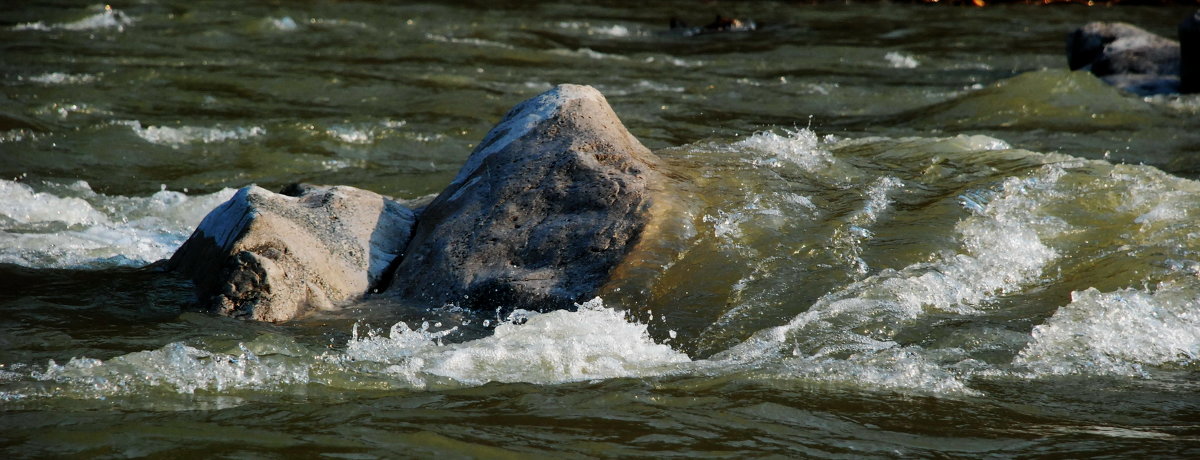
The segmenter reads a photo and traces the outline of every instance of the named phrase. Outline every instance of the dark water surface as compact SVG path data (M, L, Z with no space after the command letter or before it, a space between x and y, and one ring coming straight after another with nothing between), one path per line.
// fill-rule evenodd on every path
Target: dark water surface
M146 1L110 5L70 2L4 3L0 11L0 447L8 457L756 457L1200 456L1200 235L1190 217L1200 214L1200 96L1137 97L1065 68L1064 34L1091 20L1124 20L1168 36L1192 7L992 7L975 9L893 4L809 5L780 2L429 3ZM445 307L433 311L372 299L285 325L253 324L192 311L190 286L143 267L172 253L206 213L247 183L274 189L294 181L351 185L409 200L442 190L473 147L511 106L558 83L590 84L602 91L630 130L665 159L673 175L694 184L693 207L664 241L682 252L646 278L573 311L531 315L518 321ZM757 32L683 37L665 30L672 15L702 25L716 12L756 20Z

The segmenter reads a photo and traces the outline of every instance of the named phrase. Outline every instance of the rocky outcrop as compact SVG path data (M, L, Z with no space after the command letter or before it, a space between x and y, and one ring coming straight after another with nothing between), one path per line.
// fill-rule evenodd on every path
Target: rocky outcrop
M197 230L167 263L167 268L192 278L201 302L226 315L266 321L291 320L308 310L362 297L371 290L433 307L451 304L474 309L567 309L596 295L612 280L650 277L646 271L670 262L678 245L664 234L683 234L667 215L679 214L673 185L659 170L658 158L628 132L601 94L589 86L562 85L517 105L488 133L447 188L416 215L410 210L378 195L349 187L293 186L278 195L254 186L245 188L206 217Z
M350 187L291 186L284 192L294 196L274 193L256 186L247 186L206 216L197 229L167 263L166 268L193 279L200 303L224 315L264 321L285 321L302 315L311 309L328 308L334 303L361 297L383 280L388 268L401 253L410 236L414 222L414 213L400 204L374 193Z
M1152 33L1127 23L1092 22L1070 33L1067 39L1068 66L1073 70L1085 69L1112 85L1139 95L1200 91L1200 59L1196 58L1200 50L1200 11L1183 20L1179 27L1179 42Z
M564 308L594 296L663 210L667 179L659 172L656 157L628 132L599 92L588 86L562 85L517 105L489 132L448 187L423 210L405 257L397 267L390 290L397 296L431 304L453 304L476 309L518 308L542 310Z

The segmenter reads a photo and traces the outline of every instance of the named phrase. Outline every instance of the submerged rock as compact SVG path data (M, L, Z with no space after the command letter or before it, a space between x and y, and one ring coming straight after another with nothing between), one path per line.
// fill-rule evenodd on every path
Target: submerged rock
M410 236L414 222L414 212L400 204L374 193L350 187L292 186L283 192L293 196L274 193L256 186L249 186L239 190L231 199L212 211L168 262L166 268L193 279L198 297L203 305L225 315L264 321L283 321L295 318L314 308L329 308L333 303L361 297L381 282L387 269L401 253Z
M1179 42L1152 33L1130 24L1097 22L1090 23L1070 33L1067 39L1068 66L1073 70L1085 69L1110 84L1139 95L1146 95L1179 92L1187 93L1200 91L1200 60L1197 56L1200 51L1200 20L1200 10L1184 20L1179 26Z
M659 159L627 131L599 91L587 86L561 85L514 107L485 137L449 186L424 209L404 258L397 267L390 290L397 296L433 304L451 303L474 309L519 308L541 310L567 308L596 294L670 200L658 200L666 188L666 178L656 170Z

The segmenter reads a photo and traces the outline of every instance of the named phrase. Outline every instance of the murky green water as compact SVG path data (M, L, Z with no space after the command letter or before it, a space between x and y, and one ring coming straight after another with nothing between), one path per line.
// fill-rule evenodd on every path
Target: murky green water
M1192 457L1200 455L1200 238L1191 219L1200 212L1200 97L1124 95L1085 73L1065 72L1064 34L1090 20L1126 20L1168 36L1189 8L994 7L974 9L885 4L811 5L768 2L717 3L378 4L373 2L262 3L145 1L111 6L64 1L0 5L0 432L0 447L8 457L740 457L1049 456ZM273 188L295 181L353 185L410 200L441 191L485 132L515 103L565 81L600 88L631 131L667 161L673 175L691 184L693 205L661 243L679 256L648 260L623 285L577 311L535 315L518 321L446 307L431 311L376 298L285 325L246 323L190 310L190 285L141 268L172 253L208 211L247 183ZM683 37L666 31L671 16L702 24L716 11L757 21L755 33Z

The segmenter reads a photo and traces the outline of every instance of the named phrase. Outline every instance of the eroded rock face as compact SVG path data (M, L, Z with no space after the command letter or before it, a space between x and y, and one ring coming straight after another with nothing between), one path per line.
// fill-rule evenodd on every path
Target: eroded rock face
M311 186L289 187L291 196L274 193L256 186L247 186L208 215L193 234L167 263L167 268L192 279L201 303L224 315L264 321L284 321L300 316L310 309L330 307L333 303L361 297L380 282L388 268L401 253L410 236L414 222L413 212L400 204L371 192L345 186L325 187Z
M666 179L657 171L658 159L625 129L601 93L588 86L562 85L517 105L487 134L449 186L423 210L406 255L396 269L390 292L402 297L432 304L454 304L475 309L518 308L543 310L566 307L595 295L621 260L638 241L656 214L657 196L663 195Z

